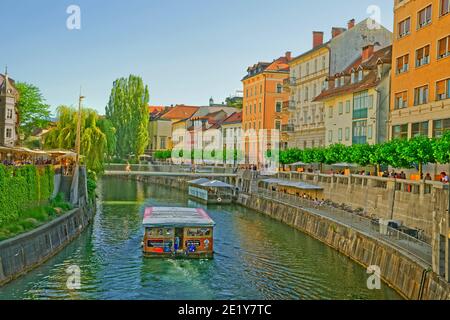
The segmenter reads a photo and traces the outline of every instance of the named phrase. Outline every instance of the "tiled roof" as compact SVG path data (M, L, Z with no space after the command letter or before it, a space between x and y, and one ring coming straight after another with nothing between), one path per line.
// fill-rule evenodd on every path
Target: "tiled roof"
M386 63L390 64L392 59L392 46L388 46L375 52L367 61L362 61L362 57L359 58L349 66L342 72L336 75L329 77L329 80L333 80L342 76L346 76L344 86L334 87L334 81L329 81L329 89L324 91L312 101L322 101L339 95L362 91L377 86L381 81L377 76L377 65L380 63ZM350 76L353 70L357 71L360 67L368 73L364 76L363 80L355 83L350 82Z
M248 73L251 69L260 69L260 71L252 74L247 74L242 80L255 76L264 72L289 72L289 63L288 65L289 60L284 56L283 56L279 58L270 63L266 62L260 62L252 66L247 69Z
M172 108L166 113L162 116L163 119L174 120L183 119L187 119L191 117L198 111L199 107L191 106L179 105Z
M237 112L235 113L234 113L226 119L224 120L223 124L228 124L241 123L242 121L242 117L243 113L241 112Z

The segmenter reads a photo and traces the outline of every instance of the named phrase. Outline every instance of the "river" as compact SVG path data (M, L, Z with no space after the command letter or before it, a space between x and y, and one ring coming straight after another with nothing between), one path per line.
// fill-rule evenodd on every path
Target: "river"
M80 237L43 265L24 276L0 288L0 299L244 299L402 299L396 292L384 284L380 290L368 290L366 284L368 276L365 269L322 243L292 228L263 215L236 205L211 206L207 210L217 224L215 231L215 260L159 260L143 258L140 247L143 231L141 224L144 208L151 205L199 206L188 200L184 193L164 187L113 178L104 178L99 185L98 210L93 223ZM69 276L66 272L69 266L78 266L81 273L81 287L78 291L68 289L66 283Z

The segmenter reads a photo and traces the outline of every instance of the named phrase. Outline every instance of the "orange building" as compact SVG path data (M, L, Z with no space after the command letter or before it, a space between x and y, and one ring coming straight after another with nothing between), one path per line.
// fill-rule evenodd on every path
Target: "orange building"
M291 59L291 53L287 52L285 56L279 58L270 63L268 62L260 62L252 66L247 69L247 75L242 79L243 85L243 105L242 128L244 132L253 129L257 132L262 129L272 130L277 128L281 133L283 125L287 125L288 121L288 116L283 107L283 103L289 100L289 93L284 90L283 85L284 80L289 78L289 67L288 63ZM248 154L248 142L246 142L246 154Z
M450 0L395 0L394 18L393 65L391 91L390 138L409 138L420 135L435 137L441 136L444 131L450 129Z

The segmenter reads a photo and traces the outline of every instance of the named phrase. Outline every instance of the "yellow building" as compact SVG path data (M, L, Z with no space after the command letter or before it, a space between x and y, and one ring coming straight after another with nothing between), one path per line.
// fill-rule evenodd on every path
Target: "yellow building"
M389 111L389 90L392 49L391 45L375 52L373 44L364 47L360 58L342 72L329 77L326 83L326 89L315 100L325 103L325 126L326 130L325 145L327 146L338 143L349 146L355 144L374 144L384 142L387 138L387 119Z
M394 37L393 48L394 70L392 74L391 107L390 120L390 138L409 138L420 135L432 137L440 137L445 130L450 130L450 0L395 0L394 15Z

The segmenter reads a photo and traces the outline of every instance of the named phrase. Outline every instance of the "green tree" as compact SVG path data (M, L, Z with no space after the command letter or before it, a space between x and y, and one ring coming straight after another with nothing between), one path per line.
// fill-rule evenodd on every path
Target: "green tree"
M441 164L449 164L450 162L450 131L446 131L446 133L440 138L433 141L432 146L433 150L433 154L437 162Z
M124 158L132 154L137 158L144 153L145 149L148 145L149 139L148 129L149 115L148 109L149 95L148 87L143 82L142 78L132 75L127 78L120 78L114 82L110 97L109 102L106 108L106 115L116 129L117 142L116 145L116 153L119 157Z
M348 150L346 146L342 144L334 144L327 148L324 153L325 163L331 165L331 164L335 164L341 162L345 162L349 161L349 154Z
M96 172L103 172L103 165L108 143L106 134L102 132L98 125L99 117L95 111L90 109L83 109L81 115L81 155L85 156L83 160L89 170ZM65 106L60 106L57 111L58 115L58 120L56 128L52 129L45 137L44 144L46 148L59 148L73 150L75 149L78 117L78 110Z
M371 156L374 150L373 146L372 146L368 144L357 144L348 148L348 158L349 162L361 165L362 166L366 166L373 163L371 161Z
M227 98L226 99L226 104L227 106L236 108L241 109L243 108L243 98L241 97L229 97Z
M106 155L109 162L115 155L117 145L116 130L112 123L109 119L102 117L97 122L97 124L99 128L106 136L107 140Z
M405 162L411 164L413 163L418 165L419 175L422 176L423 172L423 165L429 163L435 163L436 161L433 150L433 144L431 140L427 137L423 136L418 136L411 139L406 143L403 143L401 151L401 155Z
M26 137L30 136L33 130L37 128L45 128L48 124L50 116L50 106L46 104L42 94L39 88L31 84L20 82L14 84L19 93L19 98L18 107L20 122L20 130Z

